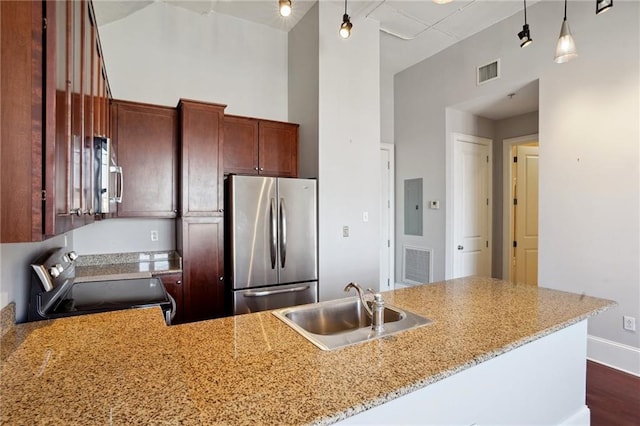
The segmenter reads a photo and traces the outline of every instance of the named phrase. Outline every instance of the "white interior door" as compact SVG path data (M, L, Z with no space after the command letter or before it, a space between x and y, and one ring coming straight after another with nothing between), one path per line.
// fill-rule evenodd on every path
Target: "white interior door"
M383 143L380 153L381 192L380 201L380 291L389 290L394 288L394 264L393 259L394 253L393 246L393 208L394 204L393 197L393 147Z
M515 208L515 252L514 273L516 282L537 285L538 281L538 160L538 147L518 145L517 150L517 159L516 168L517 172L515 196L516 201Z
M453 209L454 216L453 229L454 240L453 253L453 278L472 275L491 276L491 252L490 248L491 224L491 205L490 201L491 187L491 141L487 139L455 134L454 144L453 197L454 204Z

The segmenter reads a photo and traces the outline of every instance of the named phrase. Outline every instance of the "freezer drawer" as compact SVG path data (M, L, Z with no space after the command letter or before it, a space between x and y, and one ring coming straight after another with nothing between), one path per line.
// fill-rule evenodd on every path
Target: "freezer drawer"
M316 303L318 299L317 281L258 288L234 291L233 296L234 315L256 312L292 306L310 303Z

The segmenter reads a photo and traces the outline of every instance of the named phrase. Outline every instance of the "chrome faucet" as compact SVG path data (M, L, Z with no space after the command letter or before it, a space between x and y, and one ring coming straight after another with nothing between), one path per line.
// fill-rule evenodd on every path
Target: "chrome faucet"
M345 286L344 291L349 292L352 288L356 290L360 299L361 304L372 321L372 330L378 333L384 331L384 301L382 295L379 293L375 293L370 287L366 290L372 294L373 294L373 300L370 308L365 298L365 294L362 289L357 283L351 282Z

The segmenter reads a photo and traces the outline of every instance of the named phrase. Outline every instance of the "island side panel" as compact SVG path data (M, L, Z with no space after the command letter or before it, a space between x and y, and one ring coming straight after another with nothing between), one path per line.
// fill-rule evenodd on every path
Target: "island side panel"
M341 424L486 424L550 425L555 424L589 424L589 410L585 403L586 377L586 354L587 320L575 324L460 372L426 387L343 420Z

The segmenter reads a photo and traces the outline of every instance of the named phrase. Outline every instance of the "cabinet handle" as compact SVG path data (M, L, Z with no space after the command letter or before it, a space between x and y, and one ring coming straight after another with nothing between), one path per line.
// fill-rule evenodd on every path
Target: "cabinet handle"
M260 171L264 171L264 168L262 167L261 166Z
M176 283L176 285L182 285L182 280L177 280Z
M73 209L70 211L70 215L75 215L80 216L82 215L82 211L81 208L75 208L77 209Z
M254 167L254 170L257 171L260 169L258 167Z
M223 275L222 277L221 275L219 278L219 281L223 281L224 279Z

